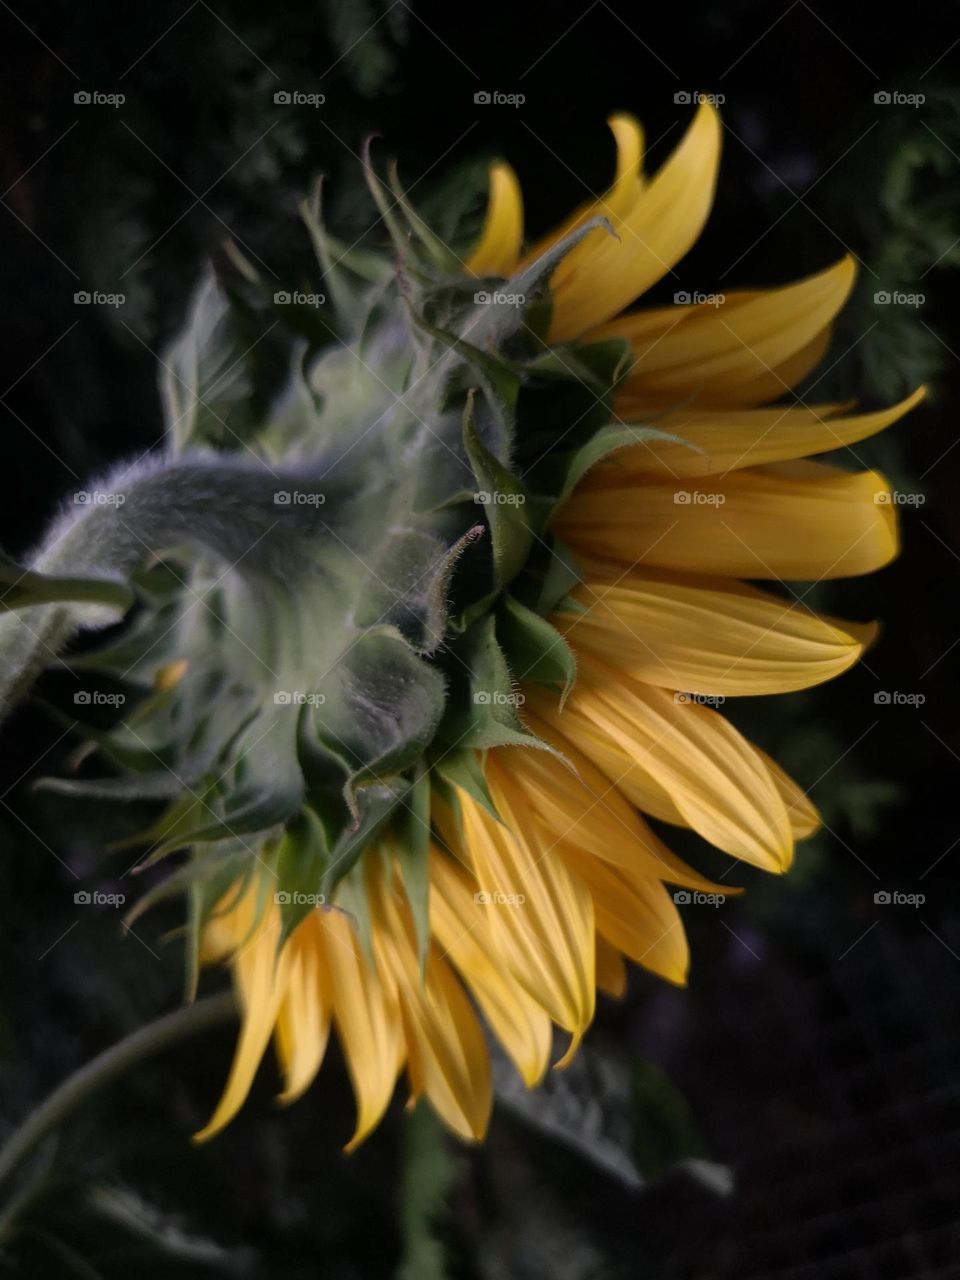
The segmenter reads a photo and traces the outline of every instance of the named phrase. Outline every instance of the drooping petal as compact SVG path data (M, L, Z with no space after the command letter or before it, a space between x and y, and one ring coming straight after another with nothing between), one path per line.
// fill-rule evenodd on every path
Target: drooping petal
M547 1013L511 976L504 961L497 954L495 937L489 927L484 907L476 900L477 887L445 852L434 850L430 862L431 885L430 912L431 926L439 947L454 965L471 991L490 1026L527 1085L531 1088L540 1081L548 1065L551 1046L551 1025Z
M290 971L287 992L279 1011L276 1029L277 1049L285 1080L285 1088L279 1099L286 1104L300 1097L314 1079L323 1061L329 1036L332 1005L329 974L324 970L322 943L318 935L321 927L314 912L296 930L289 944L291 951Z
M641 479L646 476L678 478L716 474L771 463L797 459L853 445L885 429L914 408L926 395L923 386L902 401L882 411L836 416L841 406L829 405L733 410L682 410L657 418L656 427L680 438L684 444L653 439L621 450L590 473L596 481L621 482L629 475Z
M518 982L541 1004L555 1022L578 1038L592 1019L594 1008L594 934L592 901L586 888L571 875L560 859L539 849L522 794L518 794L506 770L496 767L497 750L489 755L486 779L503 822L498 822L465 791L458 789L463 825L463 843L481 892L487 897L486 914L500 954L504 956Z
M251 888L231 915L239 948L232 959L234 981L242 1007L242 1025L236 1051L224 1093L209 1123L193 1137L195 1141L204 1141L219 1131L236 1115L246 1098L276 1024L279 1010L288 988L290 969L289 954L286 948L278 952L280 933L280 914L275 904L268 902L256 927L250 931L256 909L256 892Z
M570 846L561 844L560 848L572 870L587 886L593 898L596 926L599 933L630 959L675 985L685 985L689 964L689 950L684 929L672 897L660 881L650 877L626 876L613 867Z
M571 593L576 607L551 619L578 652L583 650L647 683L701 695L734 696L779 693L805 688L835 677L855 663L875 635L876 627L819 617L794 600L775 597L736 581L648 573L623 574L616 583L589 582Z
M574 548L630 566L640 564L685 572L787 580L822 580L869 573L891 562L898 550L897 514L886 479L874 471L851 473L816 462L790 462L732 472L723 477L704 477L693 482L596 483L589 474L564 507L557 522L558 533Z
M505 162L496 162L490 166L488 205L480 238L472 250L465 264L467 271L475 276L497 275L508 276L514 269L518 260L523 237L523 203L521 190L513 169Z
M445 1123L463 1140L479 1140L485 1133L492 1105L492 1088L488 1051L480 1025L461 985L435 946L430 949L422 976L409 906L386 882L385 875L369 878L375 920L374 943L379 973L395 981L408 1055L408 1067L414 1098L425 1094Z
M357 1103L357 1126L345 1150L352 1151L367 1136L380 1120L391 1098L404 1057L399 1012L394 989L387 985L390 981L372 970L362 951L353 923L344 912L333 909L321 913L323 948L333 994L333 1014Z
M676 405L749 407L779 398L819 362L829 336L829 325L847 300L857 272L854 261L849 255L831 268L785 287L761 291L731 293L722 301L669 307L618 317L589 337L627 337L634 351L634 364L621 391L622 407L654 409Z
M528 727L560 752L575 772L550 752L506 748L501 756L522 779L529 806L542 827L545 849L550 850L561 845L581 852L585 858L604 861L630 877L653 878L711 893L718 888L684 863L661 840L610 779L572 741L530 710L524 717ZM540 695L545 699L552 696L541 688Z
M597 211L609 218L614 234L601 227L592 232L559 263L550 281L554 307L549 334L550 343L569 341L611 318L667 273L695 242L711 208L719 157L721 134L719 119L712 106L702 104L682 141L653 178L643 186L629 209L611 211L609 198Z
M622 792L639 804L648 800L642 777L649 774L659 792L666 792L683 821L720 849L764 869L782 873L792 861L793 837L782 797L762 759L737 730L715 711L694 703L677 703L669 692L637 682L622 673L586 660L576 686L560 714L540 700L535 710L550 719L609 775ZM604 741L604 757L593 754L598 731ZM585 725L594 732L580 733Z

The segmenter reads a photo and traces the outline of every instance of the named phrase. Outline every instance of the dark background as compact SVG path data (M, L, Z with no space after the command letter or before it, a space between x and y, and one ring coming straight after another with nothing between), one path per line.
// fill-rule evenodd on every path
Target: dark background
M944 1277L960 1275L958 1051L954 994L960 969L957 881L958 523L956 266L960 263L960 10L923 0L883 18L875 6L741 3L666 6L361 3L31 4L1 1L0 208L0 546L24 553L77 480L158 444L157 356L180 322L193 281L230 235L279 287L310 287L310 261L295 203L317 173L327 174L327 215L342 238L382 240L358 173L363 138L378 132L420 206L480 218L481 158L503 152L520 172L531 232L542 230L608 181L614 152L603 118L625 108L644 119L655 165L675 145L692 110L676 94L723 94L724 150L715 212L698 246L652 296L787 282L853 251L862 262L859 283L811 395L880 405L928 382L929 402L885 438L856 449L923 504L904 507L904 555L868 580L819 587L811 599L842 614L884 620L884 636L861 668L820 691L738 707L731 713L810 788L828 823L785 881L735 869L745 900L686 912L695 960L689 991L676 993L635 972L624 1005L604 1004L581 1064L520 1113L503 1105L481 1151L449 1145L426 1116L404 1117L400 1105L357 1156L342 1158L352 1106L336 1053L305 1100L277 1113L269 1063L247 1108L222 1138L199 1150L187 1142L218 1093L233 1033L211 1034L126 1079L73 1123L24 1184L17 1231L0 1242L0 1266L22 1276L237 1275L280 1277L673 1278ZM61 806L32 792L33 779L62 771L75 744L32 702L6 723L0 743L0 1122L12 1123L73 1068L179 998L179 950L163 940L177 915L148 917L131 936L113 919L74 908L76 881L108 887L123 872ZM325 93L322 109L274 105L278 89ZM80 289L126 295L117 309L75 305ZM475 105L475 92L524 93L522 107ZM878 290L925 295L920 307L876 305ZM122 107L74 103L81 90L125 94ZM924 894L920 907L876 904L875 893ZM925 95L918 107L874 102L879 91ZM923 695L922 705L878 705L878 691Z

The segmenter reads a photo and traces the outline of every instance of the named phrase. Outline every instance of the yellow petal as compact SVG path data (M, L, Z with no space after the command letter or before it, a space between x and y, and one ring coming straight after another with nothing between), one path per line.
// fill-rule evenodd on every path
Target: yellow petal
M589 475L560 513L556 529L571 548L631 566L640 564L687 572L788 580L822 580L873 572L894 558L898 549L897 516L887 481L876 472L851 473L816 462L789 462L685 482L597 483Z
M245 1100L276 1024L279 1009L289 982L289 950L286 946L278 953L280 918L278 909L270 902L256 928L233 958L232 964L235 983L242 1007L242 1024L237 1047L228 1080L222 1097L208 1124L193 1137L196 1142L204 1141L219 1131L235 1116ZM240 913L252 912L252 903L245 906ZM256 898L255 892L251 891L247 898Z
M673 899L662 883L655 879L638 876L629 878L615 868L566 845L560 845L572 870L588 888L593 898L596 926L599 933L630 959L676 985L685 985L689 964L689 951L684 930Z
M580 678L557 721L564 735L576 742L627 796L639 803L649 800L642 785L635 792L634 779L649 773L657 787L666 793L684 821L710 842L734 856L771 871L785 871L792 858L793 838L782 797L762 759L746 740L720 714L695 703L678 704L671 693L641 683L589 659L584 661ZM594 750L598 730L605 740L605 752L599 759Z
M290 940L291 960L287 992L279 1011L276 1029L277 1049L286 1084L279 1100L287 1104L300 1097L314 1079L323 1061L329 1036L331 1010L330 979L323 966L322 942L318 935L321 927L314 912L298 926Z
M622 389L619 407L632 411L641 404L648 409L684 403L697 406L750 406L779 398L818 362L826 345L831 321L847 300L857 272L854 261L849 255L833 267L783 288L726 295L722 302L679 305L619 317L589 336L593 338L627 337L634 351L634 364Z
M529 806L542 828L543 846L549 851L562 845L580 851L585 857L605 861L630 877L652 877L710 893L718 888L689 867L665 845L606 775L569 739L555 729L558 701L555 695L542 687L529 689L530 708L525 707L524 720L532 731L555 746L576 772L548 752L506 747L501 757L522 781ZM536 715L535 708L545 702L551 704L555 716L551 722Z
M570 593L583 612L574 609L551 618L579 654L583 650L647 683L688 693L720 697L788 692L821 683L850 668L874 637L876 628L816 616L794 600L775 597L741 583L715 579L629 573L615 583L589 582Z
M607 123L614 136L617 149L616 174L614 183L600 199L587 201L577 208L565 221L535 243L525 256L521 267L529 265L559 241L593 218L604 217L615 226L631 211L642 189L642 167L644 140L642 127L633 116L618 113L608 118Z
M445 1123L461 1138L474 1141L484 1137L492 1105L492 1088L488 1051L480 1024L461 986L434 946L427 955L425 974L421 977L415 934L408 905L387 883L383 875L370 882L375 922L374 944L379 972L391 974L395 980L408 1057L408 1068L415 1097L424 1093Z
M386 987L379 974L372 971L362 952L352 923L345 913L332 908L320 914L324 954L333 994L333 1014L356 1099L358 1115L356 1129L345 1150L353 1151L379 1122L391 1098L403 1057L399 1012L394 992Z
M627 978L626 966L622 955L615 947L598 933L596 940L596 968L598 989L618 1000L626 994Z
M657 419L657 427L681 438L684 444L653 440L621 450L590 473L596 479L615 483L629 475L638 477L658 475L674 478L723 473L752 466L801 458L855 444L887 428L919 404L926 392L923 386L898 404L878 412L836 416L838 405L787 408L781 407L741 410L681 410Z
M551 1046L551 1027L548 1015L512 978L497 953L495 940L487 921L484 907L476 901L477 885L466 876L442 850L431 852L431 883L430 912L431 928L441 949L454 965L472 992L484 1016L529 1088L540 1082L548 1065Z
M521 189L513 169L505 162L496 162L490 166L488 206L480 238L472 250L465 264L467 271L476 276L508 276L514 269L518 261L523 235L523 205Z
M559 263L550 281L554 307L548 341L555 343L573 339L614 316L668 272L696 241L711 206L719 158L721 132L719 119L712 107L703 103L677 149L625 210L615 207L610 196L595 210L609 219L615 235L601 227L592 232ZM629 191L627 184L617 185L612 192Z
M822 821L816 807L799 785L770 756L754 745L754 749L769 769L775 785L786 807L787 813L795 839L799 840L808 838L820 828Z
M487 758L487 781L503 823L496 821L463 790L457 790L463 819L464 845L481 892L487 896L486 916L500 953L506 958L515 977L560 1026L580 1037L592 1018L594 1009L594 939L592 901L584 886L571 875L561 860L538 847L524 798L504 769L497 765L498 749Z

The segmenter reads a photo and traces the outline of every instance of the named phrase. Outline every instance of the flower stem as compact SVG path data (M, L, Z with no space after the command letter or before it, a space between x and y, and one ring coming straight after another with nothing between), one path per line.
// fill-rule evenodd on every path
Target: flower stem
M28 1154L90 1096L134 1064L164 1049L185 1037L236 1017L237 1011L233 993L229 991L186 1005L139 1028L80 1068L55 1089L9 1138L0 1151L0 1183L4 1180Z

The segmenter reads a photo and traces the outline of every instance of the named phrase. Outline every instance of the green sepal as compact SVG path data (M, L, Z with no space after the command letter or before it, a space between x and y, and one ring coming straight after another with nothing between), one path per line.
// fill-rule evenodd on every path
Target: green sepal
M575 683L577 674L576 659L564 636L543 617L529 609L511 596L505 594L500 607L496 632L510 667L518 681L529 681L562 687L561 707Z
M431 809L430 773L422 761L408 796L399 809L393 827L395 838L393 845L413 919L422 974L424 973L430 938L429 909L429 854L431 839L430 813Z
M527 492L514 475L487 449L477 433L473 412L473 398L469 396L464 410L463 425L464 444L481 493L485 493L490 500L484 504L492 538L493 556L498 588L507 585L523 568L533 542L533 534L526 516Z
M280 909L281 923L280 946L286 941L297 926L316 907L322 905L321 889L331 859L325 832L317 816L309 806L304 806L288 824L278 840L273 866L276 877L276 901Z
M453 748L480 750L506 745L545 746L524 728L517 711L524 698L515 689L515 680L496 635L496 618L489 614L472 625L455 646L456 664L451 668L452 684L447 713L437 735L438 745Z
M480 758L473 749L454 749L443 754L431 765L431 772L442 782L441 792L448 791L446 796L458 822L460 818L455 788L462 789L499 821L499 816L486 783Z
M687 444L682 438L650 426L619 423L611 423L601 429L585 444L558 460L562 468L562 476L557 492L556 506L561 506L590 469L620 449L654 440L674 444Z

